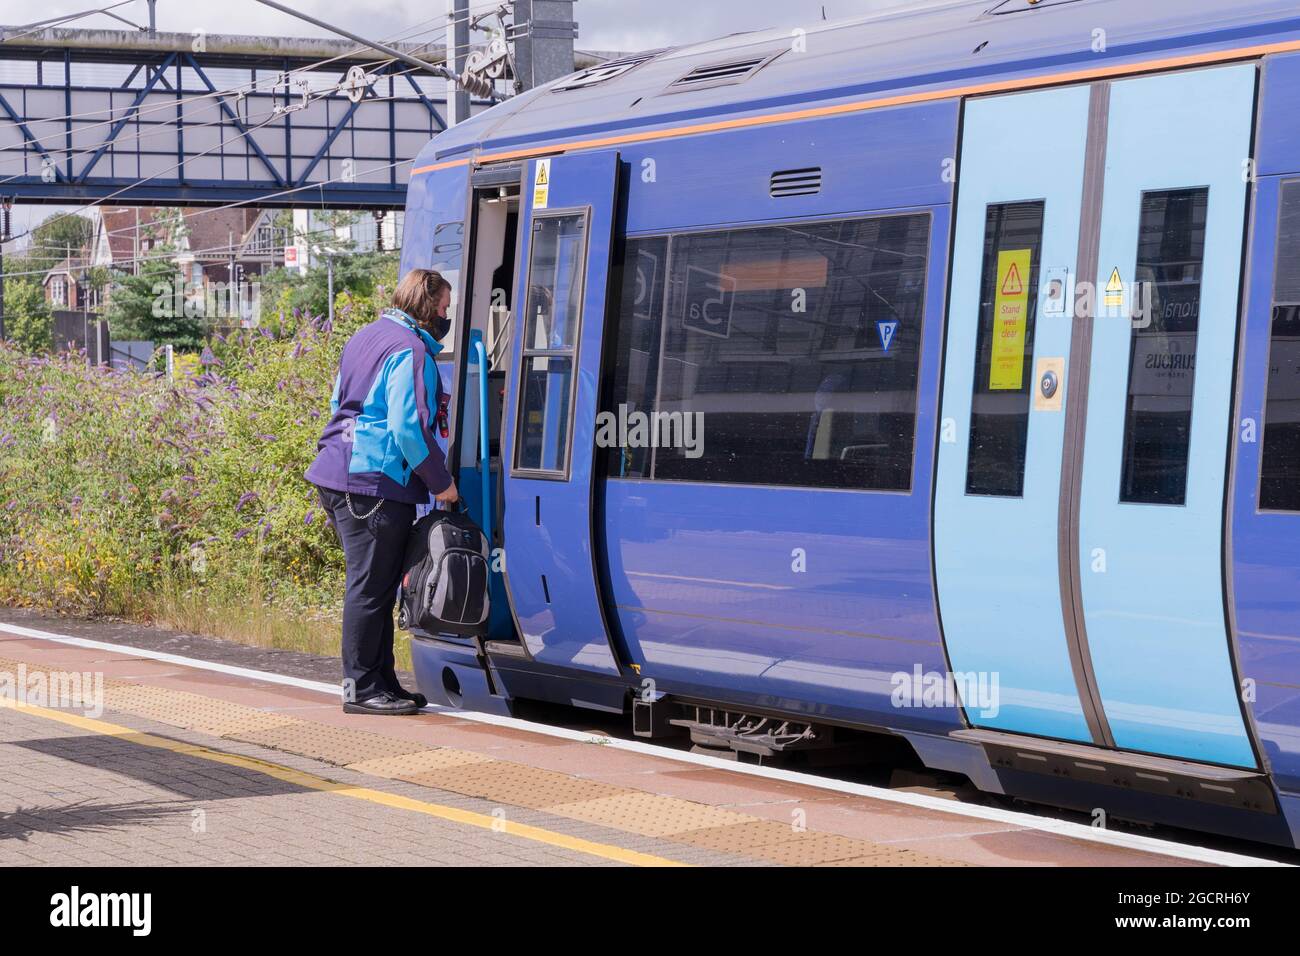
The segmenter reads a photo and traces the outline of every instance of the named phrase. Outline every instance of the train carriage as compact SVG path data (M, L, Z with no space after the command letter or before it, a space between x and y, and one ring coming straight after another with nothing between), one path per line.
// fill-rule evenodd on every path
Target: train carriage
M638 735L688 730L700 746L768 758L886 737L989 792L1296 846L1300 834L1300 114L1300 14L1280 0L1125 3L1120 0L965 1L629 56L529 91L437 136L414 162L401 268L439 268L457 289L446 376L454 383L457 484L496 547L492 633L484 640L418 633L412 651L421 691L437 702L504 713L529 699L628 714Z

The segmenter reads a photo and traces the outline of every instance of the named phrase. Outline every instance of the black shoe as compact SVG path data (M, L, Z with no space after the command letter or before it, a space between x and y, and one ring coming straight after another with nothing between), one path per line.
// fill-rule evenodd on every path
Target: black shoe
M343 707L344 713L357 714L384 715L409 715L417 713L417 707L412 701L395 695L385 691L361 701L344 703Z
M428 700L423 694L416 692L409 692L399 686L399 688L393 692L394 696L413 702L416 707L421 709L428 706Z

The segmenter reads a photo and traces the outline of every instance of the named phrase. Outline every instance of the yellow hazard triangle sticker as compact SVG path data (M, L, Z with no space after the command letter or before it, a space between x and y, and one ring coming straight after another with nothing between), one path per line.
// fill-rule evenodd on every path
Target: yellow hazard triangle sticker
M1117 307L1122 305L1123 295L1123 282L1118 267L1115 267L1105 287L1104 304L1108 307Z
M549 200L550 164L551 160L548 158L537 161L535 172L533 196L533 209L545 209L548 205Z

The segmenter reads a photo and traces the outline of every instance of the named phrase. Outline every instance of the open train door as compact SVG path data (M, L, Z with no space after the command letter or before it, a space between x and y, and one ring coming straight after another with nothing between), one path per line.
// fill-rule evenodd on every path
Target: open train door
M619 669L605 615L594 557L592 510L595 418L599 399L600 370L618 187L619 158L616 151L532 160L524 168L515 302L521 305L516 314L506 420L503 521L506 582L524 646L534 660L561 667L615 674Z

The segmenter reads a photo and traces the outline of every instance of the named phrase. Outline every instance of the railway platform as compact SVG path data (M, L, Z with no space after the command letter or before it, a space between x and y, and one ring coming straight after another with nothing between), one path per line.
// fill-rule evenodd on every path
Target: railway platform
M345 865L400 860L429 865L834 866L891 867L1012 866L1190 866L1247 861L1248 857L1118 833L1088 833L1088 827L909 791L889 791L703 757L597 731L433 709L406 719L345 715L337 702L333 660L172 634L134 625L67 621L16 611L0 611L0 682L23 691L0 700L0 866Z

